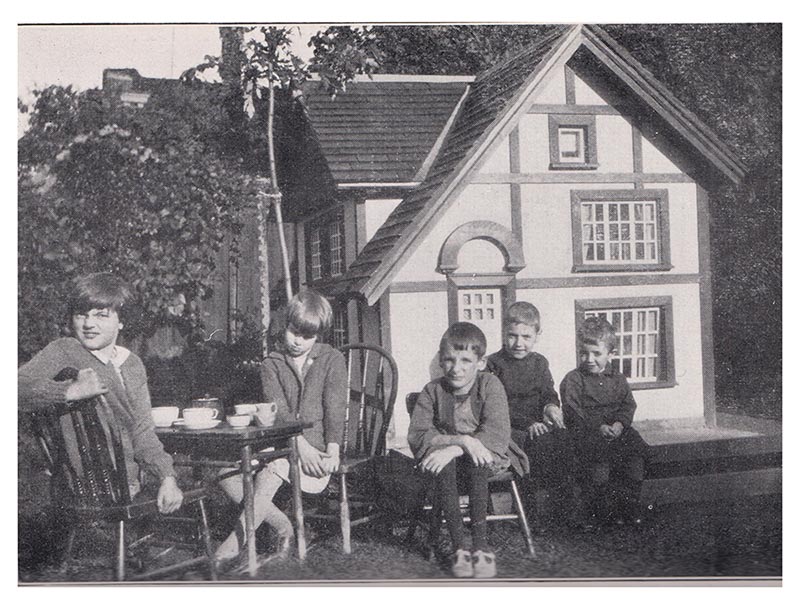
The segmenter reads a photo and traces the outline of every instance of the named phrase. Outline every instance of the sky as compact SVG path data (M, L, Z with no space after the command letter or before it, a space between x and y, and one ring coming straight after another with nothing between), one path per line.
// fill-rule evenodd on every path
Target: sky
M70 85L81 90L102 87L102 71L107 68L136 68L143 77L166 78L177 78L187 69L203 62L206 55L219 55L220 49L219 30L217 25L66 25L38 26L33 25L18 27L18 98L29 103L33 98L33 91L51 85ZM306 38L321 26L305 25L296 29L294 53L307 60L310 56ZM27 117L21 114L18 126L18 137L24 132Z

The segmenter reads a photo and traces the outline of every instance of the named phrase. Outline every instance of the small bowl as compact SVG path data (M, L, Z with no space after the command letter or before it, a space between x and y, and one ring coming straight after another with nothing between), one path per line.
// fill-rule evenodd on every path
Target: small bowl
M231 427L236 428L242 428L246 427L250 424L252 419L250 415L231 415L227 417L227 421Z

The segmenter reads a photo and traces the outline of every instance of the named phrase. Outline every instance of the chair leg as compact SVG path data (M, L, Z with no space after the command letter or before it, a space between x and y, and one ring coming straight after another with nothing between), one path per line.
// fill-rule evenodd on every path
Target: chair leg
M532 557L536 556L530 528L525 511L516 482L513 478L510 483L515 507L518 515L520 524L529 552Z
M72 526L69 531L63 557L62 556L61 569L62 573L67 571L69 564L71 561L73 548L77 530L75 526Z
M342 534L343 552L346 554L351 554L351 533L350 514L346 478L346 474L340 474L340 499L339 503L340 509L340 521Z
M208 557L210 577L212 581L217 581L217 567L216 560L212 546L210 533L204 499L201 498L198 502L202 526L201 530L203 543L207 558Z
M126 557L125 540L125 525L124 521L119 521L117 525L116 532L117 542L115 578L118 581L125 581L125 561Z

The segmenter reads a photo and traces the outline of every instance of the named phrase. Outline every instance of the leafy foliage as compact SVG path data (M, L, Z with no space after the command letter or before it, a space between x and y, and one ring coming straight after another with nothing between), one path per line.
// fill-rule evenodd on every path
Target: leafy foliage
M19 142L18 188L19 204L19 354L24 359L58 334L62 314L53 301L63 300L65 286L74 275L95 271L112 271L124 277L133 287L142 313L138 321L126 326L126 331L145 332L164 322L175 322L186 329L200 325L197 302L212 293L215 256L229 232L235 235L239 229L238 206L249 196L249 179L239 168L239 163L224 147L226 123L220 109L218 88L176 86L155 92L145 107L135 110L109 102L98 90L77 93L69 88L51 87L40 92L32 111L30 129Z

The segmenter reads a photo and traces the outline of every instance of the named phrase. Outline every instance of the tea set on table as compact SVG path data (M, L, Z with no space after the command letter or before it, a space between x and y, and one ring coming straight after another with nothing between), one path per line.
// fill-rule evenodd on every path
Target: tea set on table
M277 414L277 407L274 402L237 404L234 407L236 413L225 418L224 407L218 398L206 397L192 400L189 406L182 410L177 406L158 406L152 408L152 415L155 425L160 428L175 427L181 427L192 430L202 430L215 428L221 424L223 417L229 426L236 429L246 428L254 423L258 426L269 427L275 423Z

